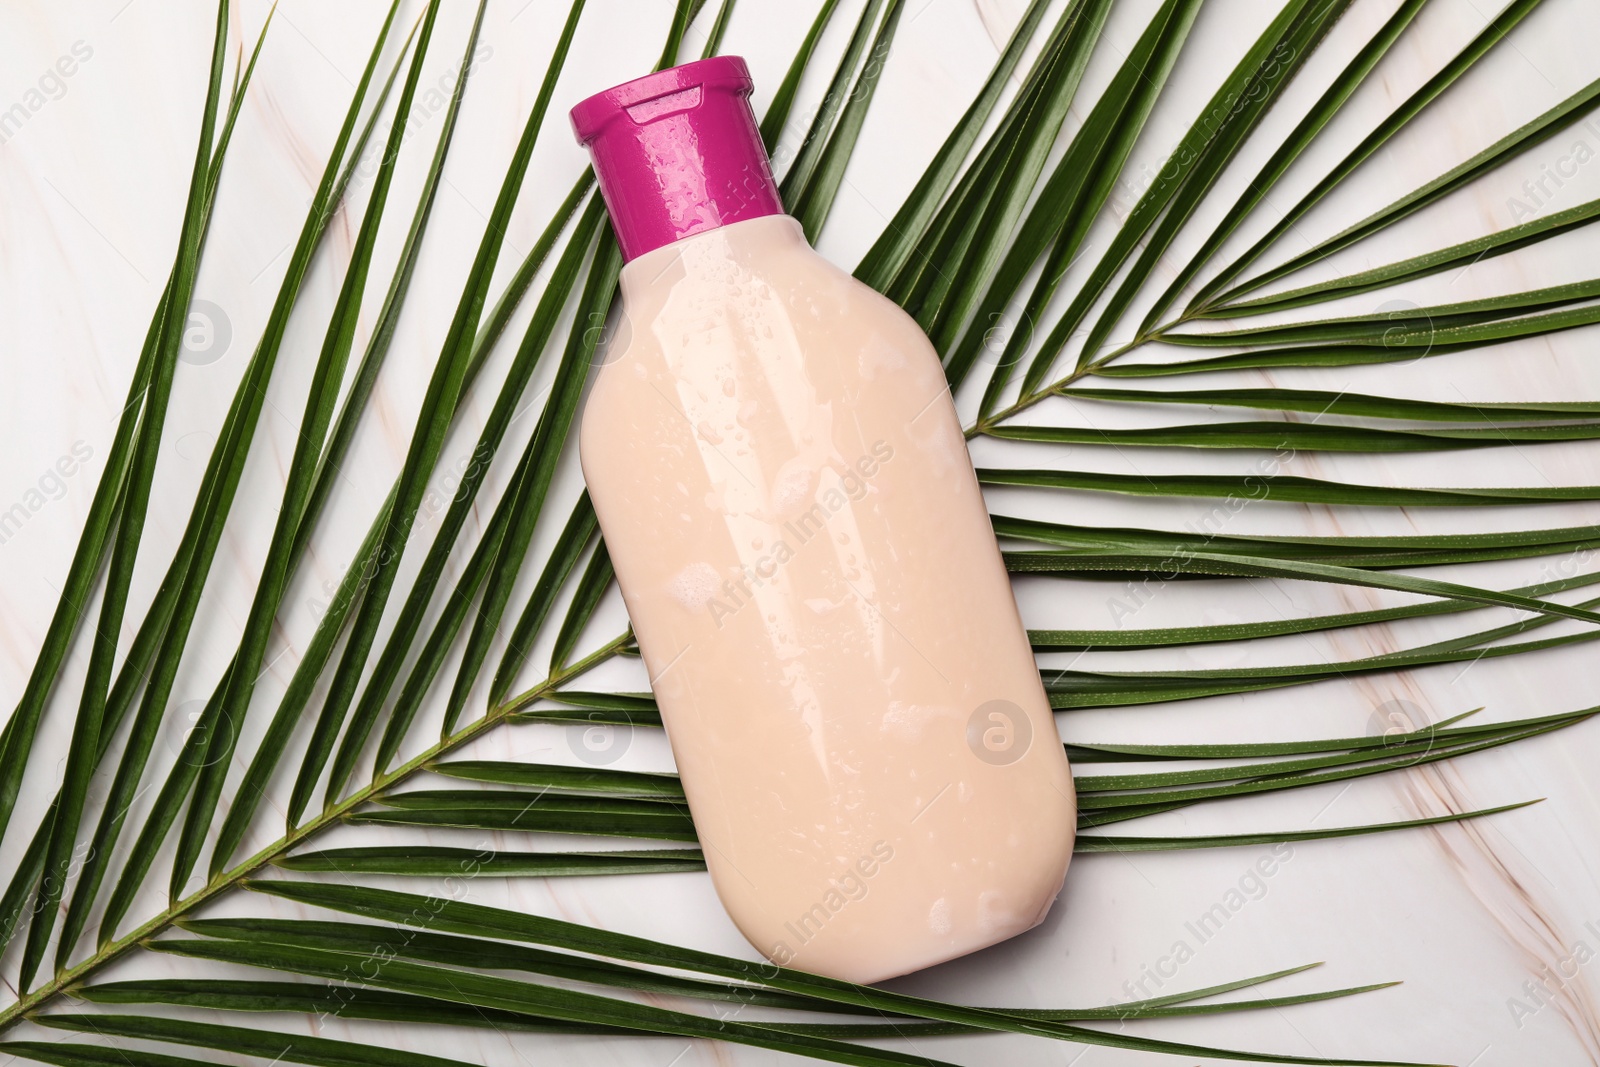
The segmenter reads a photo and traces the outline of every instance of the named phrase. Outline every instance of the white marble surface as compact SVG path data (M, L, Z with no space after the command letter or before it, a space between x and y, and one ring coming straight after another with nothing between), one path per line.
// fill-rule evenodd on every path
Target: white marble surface
M1504 750L1373 780L1173 814L1139 832L1217 832L1355 824L1547 796L1547 803L1468 826L1297 846L1259 882L1250 873L1270 848L1079 859L1047 924L1013 943L896 983L906 990L982 1003L1061 1006L1125 1001L1139 982L1152 995L1322 959L1327 965L1270 992L1403 979L1401 987L1333 1004L1129 1028L1153 1036L1312 1055L1410 1058L1494 1067L1600 1064L1599 977L1572 961L1600 949L1600 811L1592 786L1600 733L1590 724ZM213 8L200 0L13 0L0 9L0 114L27 112L0 140L0 511L21 503L28 515L0 544L0 693L19 694L53 608L176 237L201 100ZM282 2L235 139L197 292L232 336L180 367L130 621L143 612L180 532L223 411L267 315L292 240L382 12L381 3ZM490 0L484 41L413 292L342 488L283 609L253 727L285 683L324 599L398 468L422 392L509 154L566 9L552 0ZM1578 709L1597 699L1592 645L1546 653L1182 705L1062 715L1063 734L1077 740L1273 739L1367 733L1392 700L1431 720L1481 706L1487 719ZM862 253L980 84L1023 0L913 0L822 249L848 266ZM1285 254L1338 229L1466 157L1600 74L1594 50L1600 12L1591 0L1549 0L1512 38L1285 240ZM173 700L205 697L236 640L267 542L310 370L357 223L341 216L308 277ZM1600 194L1600 122L1570 130L1445 202L1307 274L1361 269L1515 223L1517 208L1544 214ZM1274 376L1280 383L1452 400L1594 399L1600 392L1592 329L1415 364ZM583 165L563 113L578 97L647 69L661 46L670 4L591 0L510 232L503 279ZM472 898L717 950L748 953L700 874L476 884ZM778 1054L667 1039L577 1039L330 1022L317 1028L477 1062L647 1065L780 1062ZM1435 0L1271 201L1286 204L1484 24L1498 0ZM1595 446L1565 444L1412 457L1295 456L1290 473L1399 485L1593 484ZM1373 512L1270 503L1240 513L1230 531L1392 532L1522 528L1596 522L1596 506ZM1135 152L1133 172L1158 165L1215 83L1278 6L1265 0L1211 0L1162 108ZM1132 626L1268 618L1400 602L1381 593L1242 581L1163 589ZM1348 303L1338 313L1370 312L1390 298L1434 304L1589 277L1600 243L1598 230ZM1082 660L1118 666L1348 658L1477 628L1483 614L1262 645ZM1395 7L1394 0L1358 0L1224 185L1233 194L1339 66ZM996 512L1177 528L1209 509L1199 503L1003 492L990 497ZM765 104L815 5L742 0L725 47L750 58ZM919 1041L916 1051L963 1063L1106 1066L1154 1058L1016 1037ZM1112 626L1112 585L1024 580L1018 591L1030 626ZM1139 471L1244 470L1259 457L1077 448L1049 458L1072 468ZM66 684L50 709L18 822L31 828L58 775L76 688ZM373 276L385 280L437 129L435 108L406 148ZM1084 86L1096 94L1156 3L1120 2ZM1534 560L1444 569L1444 576L1510 588L1595 561ZM471 18L466 0L448 0L423 85L447 86ZM1203 410L1112 411L1059 402L1028 417L1151 425L1208 418ZM570 760L557 727L496 732L477 754ZM492 394L480 387L445 452L447 465L467 456ZM662 738L638 733L620 767L668 768ZM138 954L113 968L115 977L192 972L194 966ZM253 42L268 4L245 0L234 14L234 38ZM1201 942L1189 925L1217 903L1238 902L1220 931ZM1173 251L1185 257L1232 195L1215 197ZM610 663L592 685L640 689L634 664ZM848 1L821 50L837 56L859 4ZM980 462L1043 463L990 442L977 443ZM1524 987L1560 967L1568 973L1537 1006ZM229 898L212 913L262 913L271 903ZM622 617L613 603L589 639L615 634ZM557 481L558 503L578 492L570 463ZM82 681L87 643L79 642L67 678ZM7 873L22 844L14 832L0 852ZM512 346L503 343L486 381L496 381ZM804 86L802 113L823 91L815 78ZM359 342L377 311L376 279ZM304 1018L260 1020L300 1031Z

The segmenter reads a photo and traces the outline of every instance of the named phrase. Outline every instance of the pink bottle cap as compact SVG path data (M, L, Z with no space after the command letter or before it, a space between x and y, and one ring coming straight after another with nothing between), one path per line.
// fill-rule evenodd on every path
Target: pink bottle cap
M630 260L683 238L735 222L784 212L749 99L753 84L743 58L721 55L656 72L587 98L569 113L578 141L588 147L624 258Z

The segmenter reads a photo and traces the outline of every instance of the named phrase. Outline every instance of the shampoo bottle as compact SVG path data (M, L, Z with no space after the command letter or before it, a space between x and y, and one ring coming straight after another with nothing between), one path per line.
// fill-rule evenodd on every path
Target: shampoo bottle
M1073 784L937 355L914 321L897 306L818 255L781 204L749 102L751 79L741 58L720 56L652 74L584 100L570 113L578 139L589 148L622 253L623 324L588 396L580 427L582 467L679 771L714 887L736 926L771 961L854 982L875 982L987 947L1039 924L1059 890L1074 846Z

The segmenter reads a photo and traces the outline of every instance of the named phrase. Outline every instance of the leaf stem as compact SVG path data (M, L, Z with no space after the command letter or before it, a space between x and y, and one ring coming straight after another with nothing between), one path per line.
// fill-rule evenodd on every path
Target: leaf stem
M250 857L211 878L201 889L175 902L128 933L101 946L83 962L57 972L50 980L0 1011L1 1034L56 997L69 992L74 985L217 896L229 890L309 838L334 825L355 808L444 755L502 723L511 713L555 692L562 685L613 657L633 640L630 629L571 665L554 669L543 681L498 705L397 767L373 778L365 786L333 804Z
M1156 328L1152 333L1136 337L1126 344L1089 363L1080 366L1070 373L1040 390L1022 395L1010 405L978 420L963 432L967 440L983 434L1024 410L1051 396L1063 395L1068 387L1092 373L1098 368L1160 336L1174 324Z

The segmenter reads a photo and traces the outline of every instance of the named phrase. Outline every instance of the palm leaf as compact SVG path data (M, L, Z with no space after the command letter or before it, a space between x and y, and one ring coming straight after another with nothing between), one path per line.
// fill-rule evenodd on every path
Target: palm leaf
M814 997L837 1004L999 1031L1122 1048L1258 1062L1364 1065L1390 1067L1395 1061L1333 1060L1243 1052L1115 1034L1000 1010L969 1008L880 990L694 950L668 947L640 938L590 929L579 925L454 901L433 901L408 893L295 882L252 882L251 888L304 903L425 929L509 940L630 963L670 968L751 985L761 989ZM462 1002L468 981L474 984L473 1001L562 1017L630 1025L618 1002L605 1007L618 1014L592 1019L578 1015L591 1007L589 995L563 1003L543 987L397 961L384 967L373 985ZM247 943L165 940L152 946L164 951L292 971L314 977L341 977L348 972L348 956L298 947L289 952L257 939ZM647 1028L655 1032L681 1033L672 1027L688 1025L675 1018L655 1018ZM719 1037L740 1042L744 1034ZM706 1036L699 1031L680 1036Z
M357 705L333 763L332 782L347 780L390 692L391 683L398 673L422 622L422 616L442 576L447 559L473 507L479 489L513 419L527 385L547 345L577 273L576 264L590 244L599 223L599 205L592 197L555 272L555 277L546 289L472 454L473 459L463 475L405 603ZM563 218L560 211L535 246L542 261L559 236ZM470 602L472 591L457 590L457 597ZM469 577L479 572L469 567Z
M1438 250L1322 282L1230 304L1225 307L1195 312L1198 318L1248 316L1289 309L1377 290L1494 258L1569 232L1586 225L1600 214L1600 198L1528 222Z
M1496 142L1420 187L1277 267L1239 283L1215 297L1213 306L1225 306L1241 295L1252 292L1385 229L1510 161L1520 154L1553 137L1577 123L1600 99L1600 80L1592 82ZM1525 0L1518 7L1530 6Z
M1042 0L1031 1L979 94L952 131L884 231L855 269L855 277L876 289L886 288L916 250L916 243L925 232L941 200L954 183L962 165L994 109L1049 5ZM821 15L830 14L834 5L826 4Z
M465 746L515 724L661 725L650 694L607 691L587 673L638 651L630 630L591 644L614 578L586 493L557 511L548 549L531 550L569 458L574 411L615 302L620 259L584 173L491 306L492 275L583 4L571 6L464 287L396 478L233 790L227 773L292 573L308 552L398 326L467 81L458 77L408 234L360 365L346 376L387 193L439 3L423 14L399 107L311 382L269 547L235 653L130 849L117 842L187 647L240 474L301 280L402 64L397 60L363 130L355 126L390 23L372 53L257 350L226 419L178 552L114 675L112 666L150 492L175 342L228 139L256 58L241 72L216 146L224 8L178 259L151 325L116 438L38 660L0 743L0 834L31 762L41 719L100 569L110 567L63 782L0 898L0 942L32 915L14 1003L0 1007L0 1030L22 1021L163 1049L137 1052L79 1042L7 1042L6 1050L47 1063L184 1065L230 1054L307 1063L451 1064L453 1060L258 1026L241 1013L327 1013L355 1019L582 1035L664 1034L713 1039L842 1063L939 1063L861 1042L886 1037L1011 1033L1159 1054L1266 1062L1380 1063L1218 1049L1084 1025L1282 1008L1373 991L1389 983L1214 1003L1209 998L1297 973L1300 968L1106 1008L980 1009L897 994L510 911L373 888L376 877L590 877L703 869L696 848L617 846L593 838L697 840L675 776L464 757ZM1091 388L1085 376L1161 377L1212 370L1380 365L1541 337L1596 322L1594 281L1405 311L1222 328L1155 325L1241 233L1251 233L1268 197L1408 35L1424 0L1402 0L1274 145L1258 145L1265 119L1344 11L1346 0L1286 0L1238 60L1082 282L1067 282L1156 108L1184 106L1167 87L1204 7L1196 0L1163 0L1126 56L1105 56L1106 0L1070 0L1045 33L1046 3L1030 3L980 91L856 272L920 318L959 387L985 353L1000 349L971 429L1031 458L981 471L985 485L1016 491L1287 502L1345 508L1478 507L1594 500L1591 485L1422 488L1274 474L1265 479L1195 470L1138 477L1061 468L1044 445L1122 446L1385 454L1591 440L1600 405L1582 398L1475 404L1283 385L1177 390ZM1424 595L1426 602L1285 620L1141 629L1033 629L1036 651L1099 651L1100 657L1043 674L1053 706L1138 706L1550 651L1594 639L1597 601L1566 602L1600 575L1573 572L1509 590L1406 573L1403 569L1543 557L1579 559L1600 543L1595 525L1393 537L1250 535L1080 525L992 516L1013 573L1126 580L1306 579ZM1492 722L1455 718L1395 736L1148 744L1116 736L1071 739L1085 827L1125 822L1205 803L1352 782L1527 741L1588 720L1588 709ZM1444 174L1300 255L1246 278L1280 235L1445 95L1538 5L1518 0L1375 128L1249 249L1206 280L1177 321L1241 318L1375 290L1539 243L1592 221L1594 203L1388 265L1262 297L1257 290L1387 228L1572 125L1600 94L1598 81ZM817 59L837 3L823 0L762 124L792 209L813 238L830 216L906 13L901 0L863 0L837 61ZM1524 612L1381 656L1212 670L1151 669L1138 650L1254 641L1485 609ZM1374 835L1504 814L1513 804L1367 825L1172 836L1084 835L1084 852L1173 851ZM485 410L473 462L413 579L399 561L446 438L474 407ZM1241 408L1260 418L1104 429L1015 416L1061 395L1082 415L1094 404ZM90 984L89 977L143 949L270 971L271 982L200 977ZM361 921L194 917L247 886ZM1248 147L1264 163L1180 265L1164 260ZM523 836L492 850L410 842L418 827L589 836L590 847L555 851ZM284 834L242 859L264 801L303 739ZM185 803L166 906L118 934ZM492 402L471 392L520 303L537 292L531 321ZM51 1013L64 992L103 1004L166 1005L234 1013L227 1025L182 1016ZM845 1016L846 1021L718 1016L640 1001L656 995ZM794 151L778 141L816 69L827 92ZM434 686L461 644L437 739L413 737ZM525 567L537 574L482 697L474 699ZM118 772L91 836L78 832L96 802L86 782L116 750ZM702 3L678 0L660 63L675 63ZM1058 297L1068 306L1036 349L1028 328L994 344L995 323L1041 320ZM469 521L495 462L508 486L479 530ZM705 55L720 51L734 3L708 10ZM74 964L77 940L96 907L104 911L97 950ZM525 400L546 348L559 350L548 395ZM1088 335L1074 372L1050 382L1058 356L1081 329ZM56 971L34 984L67 889ZM1101 61L1113 76L1097 100L1080 99L1083 73ZM503 446L518 413L538 410L521 454ZM1137 306L1143 317L1131 343L1106 353L1107 339ZM224 809L204 884L190 890L189 876ZM260 881L268 866L338 881ZM338 825L353 839L332 848L312 839ZM114 857L124 863L104 904L99 894ZM543 678L518 681L545 646ZM62 863L89 849L74 886ZM372 775L356 775L377 734ZM476 54L480 5L462 64ZM1010 101L1006 87L1036 52ZM1121 358L1157 340L1154 357ZM118 730L141 700L121 750Z
M999 265L1008 239L1019 219L1078 89L1111 7L1102 0L1084 0L1071 6L1064 15L1059 50L1046 54L1035 98L1027 101L1013 134L1010 130L976 174L966 202L959 202L945 236L934 249L935 262L953 263L957 257L971 268L960 275L930 265L923 275L929 283L918 297L917 316L940 352L954 344L982 292L981 285Z
M1141 337L1152 334L1165 311L1252 212L1265 200L1271 190L1340 110L1416 18L1428 0L1405 0L1342 70L1249 183L1247 188L1146 314L1138 332ZM1302 211L1309 208L1309 197L1295 205ZM1273 228L1279 234L1289 228L1283 221ZM1441 93L1447 82L1436 87Z
M163 630L132 737L120 763L112 795L119 800L102 820L102 842L109 846L120 829L126 798L138 784L176 673L200 597L247 454L250 434L262 409L265 379L270 375L305 274L360 150L373 125L369 121L349 153L351 164L339 170L396 10L391 6L307 214L265 330L224 422L224 429L212 453L179 550L168 573L168 583L178 591ZM124 913L195 780L211 736L218 732L222 701L231 670L224 673L194 728L184 740L183 752L163 786L109 902L102 923L102 939L107 938ZM112 854L107 846L96 852L84 889L85 909L101 876L98 867Z
M1300 198L1264 236L1224 269L1198 293L1188 309L1192 312L1213 303L1222 303L1226 298L1217 298L1217 294L1235 279L1309 211L1445 93L1447 89L1497 46L1543 0L1513 0L1501 12L1442 68L1392 111L1309 192Z
M375 574L367 584L298 777L287 813L290 824L299 821L325 768L356 691L395 579L404 544L427 487L427 474L433 469L443 448L450 415L460 397L493 271L503 244L506 227L583 6L583 0L574 0L551 62L502 185L416 421L416 428L374 554ZM326 793L330 800L342 789L343 781L329 780Z
M1322 0L1304 11L1261 60L1241 89L1242 97L1229 108L1225 119L1217 120L1218 110L1203 112L1201 123L1217 126L1199 151L1199 158L1187 172L1167 205L1165 215L1152 228L1145 247L1085 339L1079 365L1085 366L1094 360L1122 315L1126 313L1156 268L1158 262L1248 138L1348 6L1347 0ZM1291 4L1284 13L1295 10Z
M173 896L178 896L178 877L187 878L213 819L266 647L285 589L323 449L338 390L354 338L355 325L395 164L407 130L401 116L409 116L439 8L433 1L426 10L390 134L312 382L273 537L237 653L227 672L227 687L217 708L220 721L230 725L210 733L174 865ZM469 55L481 26L484 5L480 3L468 45ZM213 863L212 875L225 864L225 856ZM457 101L465 83L465 77L457 84ZM444 136L448 137L453 125L447 119Z
M63 782L44 851L39 896L19 972L19 989L28 988L44 955L56 911L72 866L72 852L97 758L117 643L147 511L158 452L182 337L183 318L173 312L188 308L194 287L207 208L206 190L227 45L228 0L219 0L210 71L210 79L168 300L169 313L163 316L141 414L121 500L106 586L96 623L89 666L68 751Z
M1018 316L1023 324L1041 321L1067 270L1079 256L1088 231L1108 199L1164 87L1201 7L1195 0L1168 0L1154 17L1045 184L999 268L962 341L949 356L948 375L959 384L986 342L979 332L1003 320L1005 304L1018 287L1032 262L1049 249L1039 278ZM980 416L991 414L1031 338L1031 329L1011 330L984 392Z
M170 277L145 341L105 474L97 487L84 534L79 543L67 581L68 590L87 591L92 573L80 572L80 560L103 559L105 540L115 516L110 506L116 500L108 494L117 478L124 476L141 396L148 379L172 282ZM158 595L158 603L142 623L109 694L97 744L96 760L102 760L132 701L137 677L151 658L166 615ZM15 760L7 759L0 774L0 807L8 809L15 796L12 780L19 781L39 711L29 695L35 688L34 676L47 667L56 671L61 664L49 662L66 651L66 639L57 642L58 620L65 619L62 600L53 616L42 653L17 709L0 738L0 754L15 730L21 746ZM33 893L42 872L44 853L61 799L59 790L0 900L0 950L10 942L28 895ZM267 32L264 26L247 66L237 73L227 118L210 162L206 186L206 218L201 226L207 226L225 156ZM9 819L0 817L0 838Z
M1193 173L1201 173L1201 183L1212 179L1239 143L1231 134L1244 131L1262 112L1258 106L1235 111L1233 102L1245 99L1246 88L1271 66L1275 83L1287 71L1289 64L1271 61L1299 22L1312 0L1291 0L1267 27L1201 111L1201 115L1162 168L1158 177L1140 198L1068 307L1046 338L1023 378L1023 392L1033 392L1048 374L1055 357L1083 321L1092 303L1101 296L1141 240L1151 231ZM1222 146L1217 152L1210 151L1214 145Z

